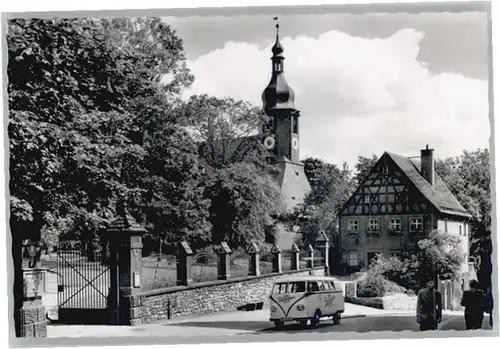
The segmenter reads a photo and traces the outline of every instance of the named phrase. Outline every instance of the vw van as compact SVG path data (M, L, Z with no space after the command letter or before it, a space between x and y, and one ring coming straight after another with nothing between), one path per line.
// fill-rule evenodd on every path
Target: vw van
M307 276L309 277L293 278L286 280L277 281L273 286L270 297L270 321L274 323L275 327L279 328L283 327L286 322L298 322L304 328L310 320L311 327L318 328L321 318L331 317L334 324L340 324L341 316L345 309L343 292L341 283L337 279L330 277L325 277Z

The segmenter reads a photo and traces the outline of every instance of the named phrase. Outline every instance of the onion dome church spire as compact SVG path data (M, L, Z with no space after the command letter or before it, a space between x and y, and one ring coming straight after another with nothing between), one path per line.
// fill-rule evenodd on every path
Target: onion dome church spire
M268 85L265 89L262 94L263 107L265 111L280 109L295 109L294 101L295 99L295 94L292 88L288 84L285 79L283 65L284 61L284 57L283 55L284 49L279 39L279 28L278 17L275 17L276 25L276 41L272 48L272 74L271 79Z

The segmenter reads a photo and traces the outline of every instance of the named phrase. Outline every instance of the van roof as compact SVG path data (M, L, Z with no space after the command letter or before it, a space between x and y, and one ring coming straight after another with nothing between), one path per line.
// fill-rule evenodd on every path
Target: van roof
M295 281L322 281L326 280L331 281L336 281L338 282L339 280L333 277L321 276L305 276L301 277L289 278L275 281L275 283L283 283Z

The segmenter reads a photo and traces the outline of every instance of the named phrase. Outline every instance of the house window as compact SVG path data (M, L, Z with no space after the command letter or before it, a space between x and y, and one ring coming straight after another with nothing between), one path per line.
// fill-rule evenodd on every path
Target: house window
M462 236L462 227L460 224L459 229L459 235Z
M359 262L358 258L358 254L355 252L351 252L350 254L349 252L349 256L348 260L349 266L358 266Z
M392 232L400 232L401 230L401 219L397 218L393 219L390 219L389 224L389 230Z
M413 232L421 232L423 229L423 225L422 218L411 218L410 221L410 231Z
M349 232L353 233L358 232L359 227L358 222L357 220L349 220L348 223L348 232Z
M390 253L390 257L396 258L400 258L401 256L401 251L395 250L391 250Z
M368 222L368 230L374 232L378 232L379 230L379 223L378 219L370 219Z

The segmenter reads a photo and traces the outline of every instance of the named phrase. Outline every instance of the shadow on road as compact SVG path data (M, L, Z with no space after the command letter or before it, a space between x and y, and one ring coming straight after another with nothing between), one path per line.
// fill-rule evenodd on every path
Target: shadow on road
M405 331L411 331L420 332L418 325L413 317L403 316L373 316L369 317L344 319L339 325L334 325L331 320L323 320L318 328L312 328L309 326L302 328L298 323L291 323L286 325L280 329L275 328L271 322L266 321L188 321L180 323L170 324L165 324L162 326L195 327L247 331L251 331L256 335L266 333L295 333L299 332L310 333L345 332L356 332L360 333L386 331L396 332ZM463 317L455 316L444 316L443 321L438 330L452 330L465 331L465 325ZM491 329L486 319L482 329Z
M184 322L172 324L164 324L163 326L191 327L199 327L214 328L234 330L260 330L271 324L265 321L210 321L198 321L196 322Z

